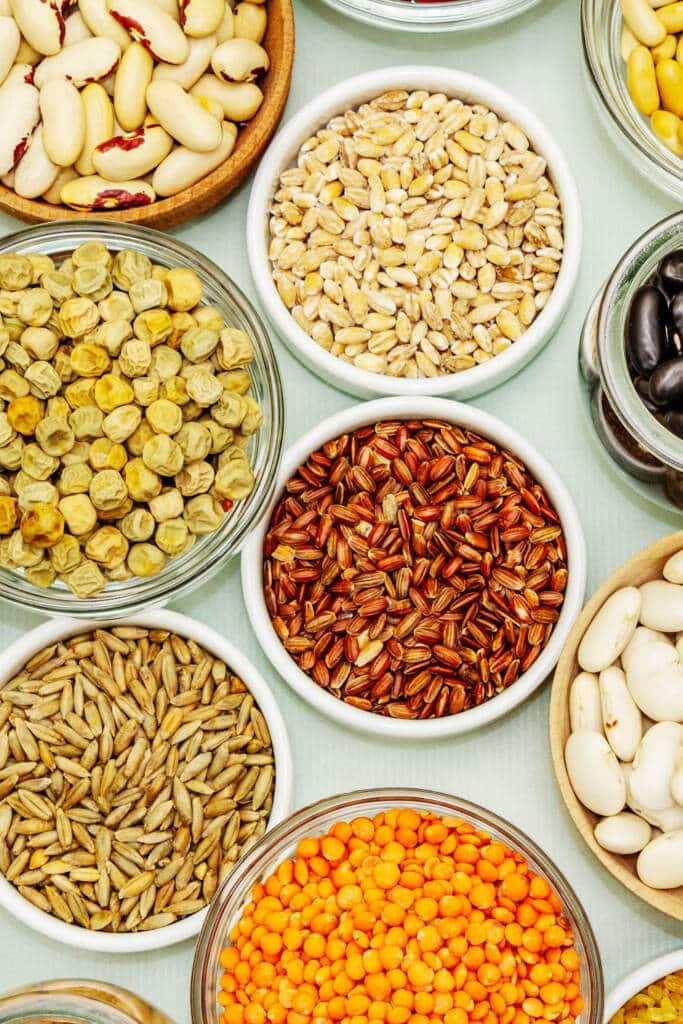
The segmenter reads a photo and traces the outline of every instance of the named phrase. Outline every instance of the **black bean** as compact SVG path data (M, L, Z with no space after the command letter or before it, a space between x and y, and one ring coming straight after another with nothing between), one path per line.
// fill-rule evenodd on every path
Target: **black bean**
M672 405L683 405L683 356L663 362L653 373L649 382L649 392L652 399L659 407L666 407Z
M650 394L649 386L649 382L647 379L640 377L636 377L633 381L634 386L639 396L649 411L654 412L658 410L658 406L653 401Z
M664 289L671 294L683 288L683 249L679 249L666 256L659 267L659 276Z
M666 358L669 348L667 326L668 312L666 300L662 292L654 286L643 286L636 292L631 303L626 331L627 352L631 362L640 375L648 376Z
M680 290L673 299L669 307L669 313L671 325L674 332L678 334L680 342L683 345L683 290Z
M664 425L679 437L683 438L683 410L675 409L667 412L664 417Z

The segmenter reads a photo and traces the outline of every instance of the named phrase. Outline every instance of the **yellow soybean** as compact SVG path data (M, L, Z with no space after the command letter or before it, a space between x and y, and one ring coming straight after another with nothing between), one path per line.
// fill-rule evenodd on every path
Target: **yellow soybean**
M661 62L656 66L656 77L661 99L661 104L664 109L673 113L679 117L683 117L683 66L674 60L669 59Z
M650 50L645 46L639 45L632 52L629 58L627 68L627 83L629 92L638 110L646 116L652 115L660 105L658 88L654 62Z
M677 48L676 53L676 57L677 61L683 65L683 35L681 35L678 40Z
M668 34L659 46L652 48L651 52L655 64L672 58L676 55L677 40L676 36Z
M683 157L683 121L674 114L665 110L656 110L651 117L651 126L654 133L666 147L679 157Z
M665 28L664 23L660 20L661 10L669 8L663 8L655 13L646 0L621 0L622 13L625 23L633 33L640 43L650 47L658 46L664 39L668 31L676 31L672 28ZM683 4L675 4L670 6L683 6Z
M622 29L620 48L622 58L624 62L627 62L632 51L638 44L638 41L631 31L625 24Z
M683 0L678 0L676 2L657 9L656 16L668 33L677 33L683 31Z

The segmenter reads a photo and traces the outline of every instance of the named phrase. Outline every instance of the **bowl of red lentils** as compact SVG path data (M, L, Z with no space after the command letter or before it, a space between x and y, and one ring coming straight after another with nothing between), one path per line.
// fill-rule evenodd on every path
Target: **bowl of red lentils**
M507 821L478 806L448 795L417 790L390 789L358 792L323 800L294 814L260 842L242 860L214 901L196 947L191 990L192 1024L304 1024L311 1019L389 1024L536 1024L547 1020L565 1024L603 1024L603 979L595 937L580 902L563 875L535 843Z
M463 733L493 722L525 700L551 673L582 604L586 575L585 542L576 506L556 471L527 441L496 418L474 407L442 399L387 398L351 407L324 420L298 440L285 454L273 500L242 554L242 582L246 605L256 637L276 670L305 701L344 726L387 738L428 739Z

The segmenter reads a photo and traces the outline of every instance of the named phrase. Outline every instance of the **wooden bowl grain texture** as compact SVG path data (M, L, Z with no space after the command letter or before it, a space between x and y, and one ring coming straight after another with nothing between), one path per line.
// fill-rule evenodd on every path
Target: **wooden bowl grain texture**
M172 197L161 199L150 205L120 210L81 212L35 200L24 199L0 184L0 210L28 223L77 219L108 220L146 225L158 229L167 229L204 213L215 205L241 184L267 147L280 121L290 88L295 46L295 33L292 0L268 0L268 22L263 44L270 57L270 68L260 83L265 98L256 116L240 130L234 150L226 162L193 186Z
M598 844L594 836L594 827L600 819L581 804L575 795L570 783L565 764L564 749L570 732L569 713L569 688L580 669L576 655L583 634L601 606L612 593L627 585L637 586L661 576L662 569L670 555L683 548L683 529L666 537L643 549L624 563L604 581L584 607L570 634L556 668L552 686L549 719L549 729L552 761L557 781L565 804L581 836L606 869L629 890L645 902L676 920L683 921L683 887L673 890L655 890L642 883L635 872L636 856L622 856L609 853Z

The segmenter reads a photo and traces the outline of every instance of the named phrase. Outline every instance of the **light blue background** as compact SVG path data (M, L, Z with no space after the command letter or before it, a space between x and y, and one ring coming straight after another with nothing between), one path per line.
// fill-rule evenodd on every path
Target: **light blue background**
M633 551L682 525L680 520L635 497L608 469L593 445L580 409L576 357L580 327L591 299L625 248L645 229L678 207L635 172L606 137L584 84L576 0L546 0L527 16L483 32L422 36L371 29L332 13L317 0L296 0L297 58L286 118L330 84L366 70L403 63L430 63L463 69L491 79L530 106L552 128L576 175L583 205L586 240L578 287L563 327L541 355L516 378L476 401L485 409L507 421L552 460L576 499L589 545L589 591ZM295 761L295 801L297 806L339 791L376 785L424 786L461 795L490 807L527 831L558 863L583 900L597 933L608 987L629 970L652 957L683 946L683 926L640 904L602 869L577 836L561 802L552 776L547 739L548 688L504 720L472 736L420 746L384 743L345 732L309 709L271 671L250 629L240 593L238 563L222 571L212 583L178 604L178 609L215 626L246 651L272 683L290 729ZM188 995L193 943L147 954L113 958L64 947L38 936L0 911L0 990L52 977L84 976L120 983L149 998L180 1024L189 1021ZM254 298L246 257L244 226L250 182L210 215L176 230L175 235L212 257ZM287 440L292 440L329 413L349 406L354 400L311 376L275 341L287 398ZM37 619L0 605L0 647L36 624ZM16 226L7 217L1 227L8 232Z

